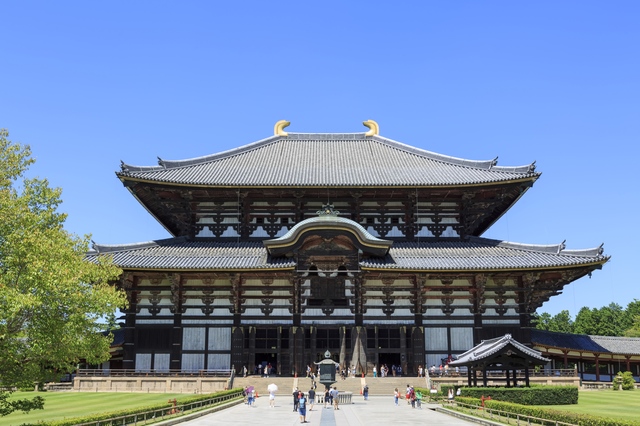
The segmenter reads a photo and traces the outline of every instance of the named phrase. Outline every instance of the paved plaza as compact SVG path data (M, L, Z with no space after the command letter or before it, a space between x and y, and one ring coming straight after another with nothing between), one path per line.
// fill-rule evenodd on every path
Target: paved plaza
M392 396L371 396L368 401L364 401L361 396L354 396L354 403L341 405L338 410L316 405L312 411L307 410L306 425L329 426L391 425L396 426L426 424L433 426L445 425L450 426L459 426L476 424L445 414L436 412L424 406L420 409L412 409L403 399L396 408ZM186 422L180 424L187 426L200 426L222 424L227 424L236 426L253 425L300 425L300 416L293 412L293 405L291 396L284 394L276 397L274 409L269 407L268 397L259 397L256 406L242 404Z

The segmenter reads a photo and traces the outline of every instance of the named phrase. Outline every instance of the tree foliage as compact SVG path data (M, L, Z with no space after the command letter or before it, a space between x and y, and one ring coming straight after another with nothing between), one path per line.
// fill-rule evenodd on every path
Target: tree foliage
M629 371L625 371L624 373L619 371L612 381L613 386L612 387L614 391L620 390L635 390L635 380L633 376L633 373Z
M532 319L537 329L552 331L581 334L605 336L613 336L640 337L640 301L635 299L624 308L615 303L599 308L582 307L573 321L568 311L564 310L554 316L545 312L534 315Z
M108 352L112 336L100 334L98 320L125 305L125 297L109 283L122 273L107 258L96 264L83 260L88 249L89 236L79 237L69 233L63 227L67 215L58 211L61 201L61 189L50 188L47 179L27 179L24 174L34 162L30 148L10 141L6 130L0 130L0 241L0 384L5 387L33 386L33 383L56 379L62 374L74 371L81 358L92 364L108 360ZM38 408L38 403L13 402L9 404L5 394L0 400L0 414L4 415L16 409L22 410Z
M536 316L534 319L537 329L558 332L569 333L573 333L573 322L570 314L568 310L564 310L552 317L551 315L546 312Z

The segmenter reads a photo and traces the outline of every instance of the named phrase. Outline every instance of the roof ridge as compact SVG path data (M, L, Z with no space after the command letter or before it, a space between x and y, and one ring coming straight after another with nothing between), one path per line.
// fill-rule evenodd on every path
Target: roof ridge
M594 248L566 250L566 240L558 244L545 244L523 243L491 239L473 236L468 236L467 238L470 242L481 243L479 242L492 243L499 247L536 252L539 252L555 254L566 256L587 257L596 257L603 256L603 245Z
M540 174L535 172L535 161L528 165L516 166L497 166L498 156L491 160L474 160L455 157L437 153L413 146L378 135L368 136L364 132L348 133L311 133L289 132L287 136L275 135L238 147L220 152L192 158L179 160L165 160L158 156L158 166L136 166L121 161L121 173L128 172L144 172L164 170L201 164L224 158L226 158L259 148L281 140L344 140L361 141L370 140L385 144L393 148L431 160L475 169L522 174Z
M189 241L186 236L176 237L156 240L152 240L144 242L121 244L107 245L109 244L97 244L92 239L92 250L90 250L88 254L100 254L112 252L119 252L165 245L170 245Z
M287 138L279 135L274 135L242 146L219 152L189 159L177 160L164 160L158 156L158 166L135 166L127 164L121 161L121 172L146 171L150 171L170 169L195 165L213 161L222 158L226 158L246 152L269 144L281 139Z
M525 173L535 173L535 161L528 165L516 166L497 166L498 156L491 160L474 160L451 156L434 152L419 148L388 138L378 135L376 135L371 138L411 153L429 158L433 160L462 166L502 172Z

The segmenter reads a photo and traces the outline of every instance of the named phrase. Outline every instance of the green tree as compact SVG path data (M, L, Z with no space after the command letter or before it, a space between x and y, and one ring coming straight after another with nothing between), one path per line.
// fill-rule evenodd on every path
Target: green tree
M534 321L537 329L565 333L573 333L573 321L568 310L564 310L552 317L550 314L545 312L535 316Z
M574 323L574 332L580 334L584 334L604 336L623 336L626 330L630 328L632 324L631 318L621 306L615 303L612 303L599 309L597 308L590 309L584 306L579 312Z
M595 320L593 314L592 309L586 307L582 307L576 316L574 323L574 333L579 334L592 334L596 327L594 323Z
M110 285L122 272L106 258L97 263L91 263L84 260L90 241L89 236L79 237L64 231L65 214L59 212L61 189L50 188L46 179L26 179L25 173L34 161L29 147L10 142L7 131L0 128L0 240L0 383L4 388L30 386L34 383L55 379L64 373L72 372L81 358L92 364L108 360L108 350L113 336L100 334L99 319L111 314L126 303L123 294ZM6 392L0 392L0 416L16 410L26 411L42 407L42 398L9 402Z

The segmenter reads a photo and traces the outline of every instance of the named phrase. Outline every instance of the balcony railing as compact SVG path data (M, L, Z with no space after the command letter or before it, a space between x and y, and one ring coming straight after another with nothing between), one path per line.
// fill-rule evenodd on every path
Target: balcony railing
M139 376L156 377L220 377L229 378L232 374L232 369L183 370L169 369L83 369L79 369L75 375L79 377L135 377Z

